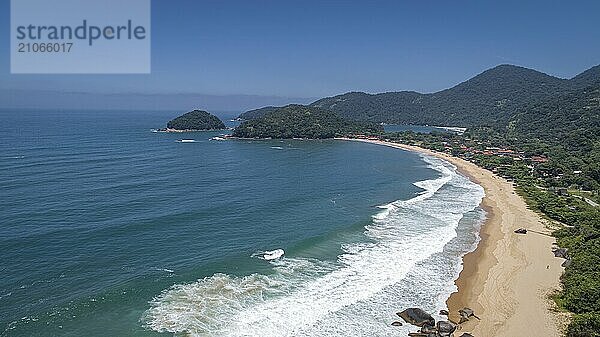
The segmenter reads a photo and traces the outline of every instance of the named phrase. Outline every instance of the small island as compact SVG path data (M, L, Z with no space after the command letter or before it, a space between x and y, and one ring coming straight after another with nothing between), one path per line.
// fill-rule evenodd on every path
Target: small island
M174 132L187 132L209 130L222 130L226 128L225 124L217 117L205 111L197 110L193 110L172 120L167 123L167 128L159 131Z
M383 127L376 123L352 121L341 118L336 113L319 108L308 106L291 104L280 108L269 107L268 112L261 116L244 122L235 129L233 133L233 137L246 138L262 138L285 139L295 138L316 139L324 139L354 135L360 134L365 135L375 135L383 132Z

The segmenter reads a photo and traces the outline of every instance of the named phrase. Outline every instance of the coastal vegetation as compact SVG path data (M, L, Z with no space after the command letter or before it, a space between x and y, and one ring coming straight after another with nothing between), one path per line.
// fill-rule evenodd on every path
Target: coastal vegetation
M526 138L524 132L518 132L519 137L513 138L508 136L509 132L502 133L489 128L473 128L461 135L446 133L421 134L412 132L386 134L385 139L393 141L422 147L462 157L515 182L518 192L527 202L531 208L540 212L550 221L558 224L554 233L558 246L567 249L565 267L565 271L561 278L563 289L555 298L557 305L575 314L567 329L567 337L592 336L599 336L600 325L600 207L594 202L600 193L600 180L597 174L598 154L600 134L587 132L587 137L579 141L581 149L562 139L554 139ZM574 124L562 124L565 129ZM600 111L595 107L596 114Z
M243 138L274 138L278 139L297 138L322 139L346 136L352 134L363 134L367 135L376 134L380 134L383 130L382 126L374 123L349 121L342 118L332 112L318 108L300 105L290 105L280 108L269 108L269 112L262 116L244 122L234 130L233 136Z
M198 110L194 110L172 120L167 123L167 129L183 131L184 130L194 131L199 130L217 130L226 128L223 122L217 117L205 111Z

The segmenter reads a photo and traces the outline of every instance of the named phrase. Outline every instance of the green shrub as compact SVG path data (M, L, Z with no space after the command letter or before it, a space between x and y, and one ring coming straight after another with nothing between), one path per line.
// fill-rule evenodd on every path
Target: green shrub
M592 312L594 313L589 313L574 315L567 329L566 336L569 337L600 337L600 312Z

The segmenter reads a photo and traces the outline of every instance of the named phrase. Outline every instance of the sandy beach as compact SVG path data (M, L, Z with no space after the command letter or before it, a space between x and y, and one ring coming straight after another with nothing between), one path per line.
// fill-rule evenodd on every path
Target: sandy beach
M455 165L460 172L484 188L486 194L481 204L487 213L487 219L480 232L481 240L476 250L463 257L463 269L455 283L459 289L447 300L451 320L458 321L457 311L464 307L472 307L480 320L473 318L459 327L461 332L468 332L480 337L503 336L509 337L530 336L560 336L564 320L553 309L553 303L548 297L559 288L559 278L563 270L560 265L563 260L554 257L551 251L554 240L538 215L528 208L524 200L517 195L511 183L472 163L459 158L413 146L373 140L359 140L361 141L424 153L443 159ZM514 230L521 227L528 229L528 234L524 235L514 234Z

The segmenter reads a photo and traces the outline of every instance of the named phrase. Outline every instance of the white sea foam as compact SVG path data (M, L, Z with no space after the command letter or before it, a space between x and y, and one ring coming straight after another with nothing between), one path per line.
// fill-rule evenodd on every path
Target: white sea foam
M445 251L449 242L456 238L459 222L466 213L475 210L483 197L483 190L456 173L454 166L434 158L424 157L429 166L441 174L440 178L416 182L416 186L423 188L423 192L411 199L397 201L381 207L382 211L373 217L372 223L364 228L367 241L345 244L336 264L329 264L313 259L289 258L273 261L274 275L255 274L239 277L217 274L190 284L177 285L165 291L153 300L143 319L147 327L160 332L184 333L193 336L362 336L388 336L406 328L392 328L388 325L401 305L421 306L430 310L439 310L445 306L441 299L449 294L460 265L460 253L447 252L454 257L448 260Z
M278 259L282 257L285 253L286 252L282 249L274 249L276 250L264 251L260 251L253 254L250 256L265 260L269 261Z

